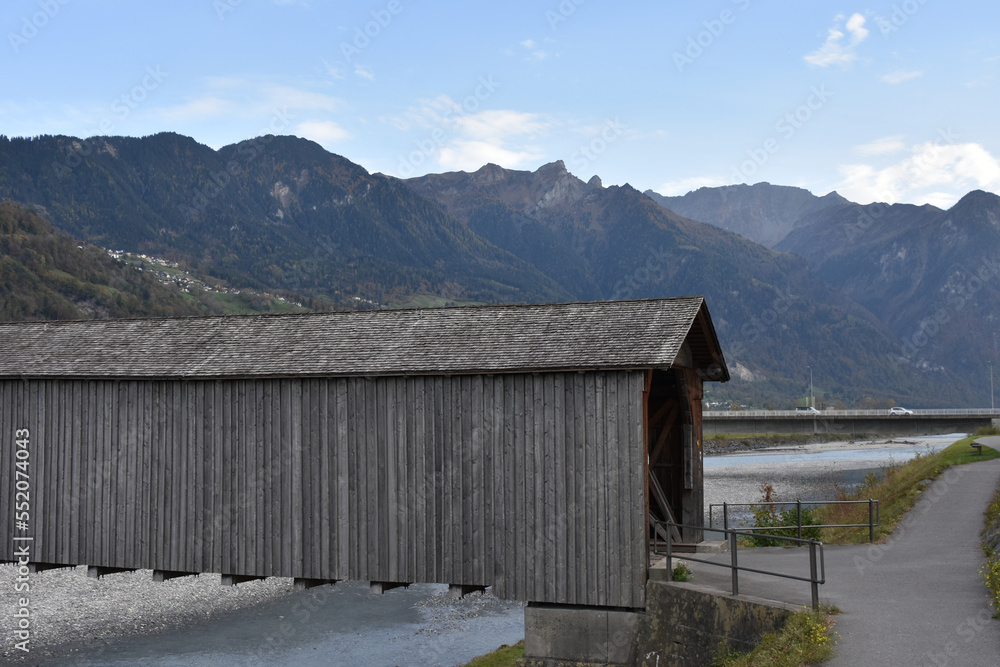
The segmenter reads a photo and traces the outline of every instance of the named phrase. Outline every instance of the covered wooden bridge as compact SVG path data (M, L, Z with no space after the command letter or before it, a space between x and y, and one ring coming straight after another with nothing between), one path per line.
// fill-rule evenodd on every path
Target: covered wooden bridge
M655 300L311 314L0 324L0 433L4 439L0 464L0 561L16 561L18 546L30 541L31 561L37 568L87 564L93 574L147 568L158 578L217 571L229 582L269 576L292 577L302 584L361 579L382 588L414 582L441 582L466 590L490 586L501 599L632 609L644 607L650 512L663 516L665 503L678 521L700 524L702 517L701 401L703 380L726 381L729 375L704 300L695 297ZM19 470L29 474L30 498L26 523L16 516Z

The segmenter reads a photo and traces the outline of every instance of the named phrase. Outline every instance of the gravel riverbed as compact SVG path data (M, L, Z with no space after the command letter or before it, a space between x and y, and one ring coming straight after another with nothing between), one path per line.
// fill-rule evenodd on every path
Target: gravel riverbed
M0 608L5 612L16 609L19 597L27 595L30 601L30 653L26 654L14 647L15 619L8 613L0 613L3 641L0 658L22 664L38 664L59 655L90 652L101 649L115 639L136 634L153 634L180 629L208 621L216 614L250 607L268 601L289 597L294 593L291 579L272 578L231 587L221 587L219 574L207 574L154 583L149 569L111 575L101 579L87 578L87 566L46 571L28 575L29 593L15 592L16 565L2 565L0 569Z

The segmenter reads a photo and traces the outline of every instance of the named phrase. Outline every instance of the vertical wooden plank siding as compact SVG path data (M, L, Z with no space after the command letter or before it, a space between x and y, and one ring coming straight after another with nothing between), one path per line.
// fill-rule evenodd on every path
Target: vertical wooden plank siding
M581 605L640 607L644 605L645 553L644 371L312 379L154 380L0 380L0 435L10 441L17 427L31 429L35 561L190 572L492 586L501 598ZM0 492L6 509L14 498L14 456L0 459ZM0 512L0 561L13 559L13 513Z

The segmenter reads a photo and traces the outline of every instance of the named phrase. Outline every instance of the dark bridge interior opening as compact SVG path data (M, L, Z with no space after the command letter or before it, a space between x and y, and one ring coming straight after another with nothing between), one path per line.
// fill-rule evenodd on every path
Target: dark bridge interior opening
M693 369L678 368L651 371L647 401L647 424L649 479L648 503L651 519L700 525L703 508L700 429L702 395L701 382ZM674 535L676 540L690 543L699 542L703 538L701 530L683 529Z

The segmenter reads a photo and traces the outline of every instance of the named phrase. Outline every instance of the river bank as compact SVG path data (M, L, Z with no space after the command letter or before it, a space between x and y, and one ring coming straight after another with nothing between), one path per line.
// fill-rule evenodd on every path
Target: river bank
M785 447L793 447L805 445L831 445L836 442L863 443L887 440L873 437L841 436L826 434L815 435L811 434L787 434L780 435L742 436L720 435L703 438L703 451L705 456L710 456Z
M819 501L836 499L841 492L848 493L862 483L868 474L882 474L886 468L906 461L917 455L939 451L964 435L958 433L949 435L865 440L849 440L776 444L751 450L737 449L705 456L705 517L708 526L711 505L752 503L761 501L763 484L772 486L775 500L793 502L798 499ZM711 512L715 526L722 526L720 507ZM734 511L737 523L749 517L749 510Z

